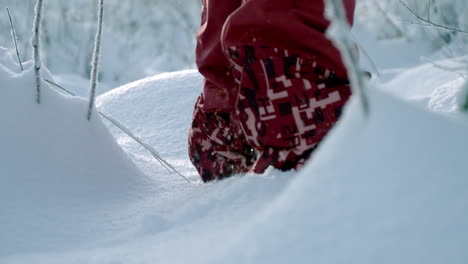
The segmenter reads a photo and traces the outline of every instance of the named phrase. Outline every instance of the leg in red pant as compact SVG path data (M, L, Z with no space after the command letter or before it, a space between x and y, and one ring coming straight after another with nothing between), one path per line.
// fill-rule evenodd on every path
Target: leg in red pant
M258 0L236 1L206 0L204 4L202 19L202 25L198 34L197 61L200 71L206 79L202 95L203 103L197 105L190 137L190 153L191 159L205 181L212 179L219 179L235 173L250 170L261 173L270 165L283 170L300 167L332 127L339 117L342 107L350 96L350 88L347 81L346 71L338 51L324 35L329 23L323 16L323 2L306 0ZM208 116L213 115L229 116L229 126L235 126L223 134L237 137L237 143L218 141L211 135L226 125L214 125ZM194 149L220 149L242 155L201 156ZM355 0L344 0L347 7L349 19L351 24ZM248 150L250 146L255 149L258 155L255 159ZM202 122L208 122L203 131L198 128ZM210 153L226 153L217 150Z
M232 76L230 63L222 51L220 39L222 28L228 16L241 6L241 0L218 1L202 0L203 4L200 29L197 33L197 65L200 72L205 78L202 93L195 106L192 125L189 134L189 158L198 171L204 182L228 177L234 174L249 171L255 160L255 154L253 148L248 145L239 124L238 118L233 115L237 96L238 85Z

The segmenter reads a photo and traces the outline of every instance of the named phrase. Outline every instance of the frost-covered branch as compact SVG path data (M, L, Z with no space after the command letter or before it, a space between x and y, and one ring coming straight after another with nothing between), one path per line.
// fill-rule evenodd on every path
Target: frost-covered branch
M369 101L365 91L367 83L366 79L361 71L358 69L359 65L359 58L355 46L351 32L351 28L348 22L344 6L342 0L326 0L326 16L332 22L327 32L327 36L331 39L340 51L343 59L348 71L348 75L350 79L352 89L354 94L359 97L363 112L365 116L368 116L370 110L369 107Z
M194 183L174 168L171 164L161 157L159 153L151 146L145 143L139 138L135 135L127 128L125 126L115 119L101 112L99 112L101 116L116 126L129 136L144 148L151 153L154 158L165 168L170 172L176 173L179 176L185 180L190 183Z
M382 76L381 75L379 68L375 62L369 54L365 49L359 42L355 36L351 33L353 40L358 47L360 52L365 56L373 69L378 77Z
M160 156L156 149L149 145L144 142L129 129L119 121L114 118L99 111L97 112L105 119L114 125L131 138L150 153L168 172L176 174L185 180L190 183L195 183L189 179L172 166L170 163ZM75 94L64 87L50 80L44 79L44 81L57 88L62 92L71 96L77 96Z
M94 48L91 66L92 64L91 75L91 83L89 103L88 108L87 119L90 120L91 118L93 108L95 100L97 86L98 84L98 80L99 64L101 44L102 29L103 19L103 12L104 0L98 0L98 26L95 39Z
M21 72L23 72L23 67L18 47L16 31L14 26L10 12L8 7L6 8L8 15L11 29L11 33L13 41L15 46L16 52L17 57Z
M35 8L35 15L33 29L33 37L31 42L33 47L34 67L35 74L36 80L36 93L37 91L36 100L39 105L41 101L41 80L42 82L41 73L41 67L42 65L40 53L40 49L41 37L40 39L42 17L43 15L44 4L43 0L37 0Z
M466 31L459 29L443 25L433 22L430 17L430 10L428 11L428 15L427 18L422 17L409 7L404 1L400 0L399 0L402 5L419 20L425 23L420 23L420 25L427 26L432 26L438 28L444 29L450 31L466 34L468 34L468 31ZM429 8L430 8L431 5L431 1L429 1Z

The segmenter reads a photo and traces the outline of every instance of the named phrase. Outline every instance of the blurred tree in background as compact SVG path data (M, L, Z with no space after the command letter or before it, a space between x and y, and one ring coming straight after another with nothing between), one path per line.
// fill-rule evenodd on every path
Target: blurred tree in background
M100 75L103 82L113 86L158 73L195 67L194 60L195 39L194 35L199 24L200 0L136 0L134 1L105 1L102 59ZM358 0L357 17L361 24L370 29L380 40L403 39L408 41L425 39L436 50L440 49L445 56L454 57L465 54L468 47L468 35L429 26L416 18L401 2L402 1L417 14L438 24L463 30L468 30L468 0ZM44 21L43 45L44 49L44 63L54 74L78 74L88 79L95 30L96 0L47 0ZM29 42L32 32L34 0L2 0L0 6L4 12L0 12L0 46L13 48L5 7L9 7L12 13L19 41L22 60L31 59L31 49Z
M101 72L101 80L110 85L118 85L150 75L162 72L171 71L194 67L194 52L195 44L194 35L199 24L200 3L196 0L138 0L134 1L105 1L103 43ZM64 1L48 0L45 5L43 43L44 63L55 74L78 74L87 79L90 71L90 59L92 51L95 31L96 0L70 0ZM30 39L32 35L32 31L34 0L2 0L0 7L2 11L0 18L0 46L13 47L10 34L10 28L5 8L9 7L12 14L18 37L21 55L23 60L30 60L31 54Z
M419 16L429 20L434 23L457 29L468 31L468 1L464 0L389 0L385 1L375 0L360 0L358 7L358 17L366 26L371 28L377 34L379 39L387 39L404 38L408 40L424 38L432 44L435 49L453 44L460 45L464 45L465 51L468 39L466 34L433 27L416 18L407 7L408 7Z

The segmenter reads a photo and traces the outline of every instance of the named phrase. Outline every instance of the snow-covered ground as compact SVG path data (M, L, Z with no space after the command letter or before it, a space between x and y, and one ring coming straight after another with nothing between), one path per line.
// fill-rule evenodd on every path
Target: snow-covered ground
M35 105L33 74L28 63L26 73L19 74L11 52L0 48L0 186L0 263L300 263L467 263L468 225L468 162L468 117L459 114L456 99L465 83L456 73L443 71L432 64L418 62L420 56L431 56L429 48L417 48L420 44L397 42L382 44L364 38L365 32L357 30L356 35L383 73L380 79L375 77L370 91L371 113L366 119L360 115L358 101L350 103L342 120L302 171L285 173L269 169L264 175L240 175L221 182L202 184L186 156L187 134L194 102L200 91L202 77L194 70L162 74L125 85L99 96L96 109L122 122L193 182L189 183L175 174L167 172L148 152L111 124L95 115L90 123L85 120L86 103L82 98L66 96L46 85L43 104ZM86 95L86 85L63 76L57 81L80 95ZM396 49L408 51L408 57L396 57Z

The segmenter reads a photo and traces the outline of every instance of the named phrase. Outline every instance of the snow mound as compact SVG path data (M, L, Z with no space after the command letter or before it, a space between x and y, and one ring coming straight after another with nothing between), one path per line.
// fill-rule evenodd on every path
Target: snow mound
M122 122L146 143L156 148L161 155L194 180L199 180L199 176L188 160L187 151L187 137L195 101L200 94L203 80L202 76L195 69L162 74L143 79L120 87L98 97L97 106L103 113L110 114ZM110 126L112 132L118 141L129 153L133 153L137 161L145 171L153 170L150 174L159 175L158 180L163 180L167 185L167 180L181 181L177 176L169 175L169 179L164 177L164 172L154 159L146 159L147 153L142 148L120 131ZM148 167L149 164L154 166Z
M125 263L182 263L202 261L208 255L200 253L207 248L217 248L230 237L234 237L241 226L248 222L280 193L292 178L294 172L285 173L271 170L265 175L245 175L210 184L190 184L176 175L169 173L145 150L112 125L108 124L114 136L128 153L130 157L151 180L148 184L148 190L140 192L135 202L118 204L105 211L106 217L100 213L86 214L90 218L83 221L71 221L75 225L61 240L63 246L52 245L53 251L39 249L29 252L20 251L15 254L0 259L0 263ZM154 147L180 171L187 175L193 180L199 180L199 176L188 160L187 151L187 133L195 100L200 93L202 78L196 71L183 71L155 76L120 87L100 97L98 101L99 109L119 120L147 143ZM80 244L70 242L69 238L81 237L84 229L86 236ZM89 234L90 226L95 234ZM64 230L54 230L54 232L64 232ZM64 212L76 214L71 210Z
M463 246L467 244L468 202L466 172L468 168L465 159L468 153L467 126L455 120L424 111L378 90L370 90L372 114L366 121L359 117L357 102L352 102L346 111L343 120L329 136L306 168L297 174L293 172L286 173L270 170L264 175L246 175L211 184L190 184L163 169L149 154L120 131L109 125L114 136L141 170L149 177L148 190L126 196L138 198L131 202L106 202L97 207L94 203L72 204L68 210L58 208L54 216L47 218L59 228L47 227L44 232L28 236L33 243L42 242L47 248L37 247L29 252L18 249L9 257L0 258L1 263L272 263L466 263L467 256ZM188 160L186 152L186 139L194 102L200 91L202 79L194 70L156 76L126 85L101 96L98 100L99 109L122 122L147 143L153 146L179 170L195 180L198 176ZM28 209L38 214L33 219L35 225L44 228L44 221L35 221L49 215L40 207ZM68 214L77 219L66 224L57 224L60 218ZM10 233L5 240L0 239L3 244L15 242ZM58 234L59 238L52 240L48 237ZM77 99L65 98L69 104ZM84 114L77 114L76 120L80 120ZM445 108L453 102L444 101ZM66 106L62 106L62 113L68 111ZM75 103L84 109L80 100Z
M93 232L89 225L90 214L84 216L82 210L105 213L118 203L122 205L132 194L141 191L145 184L145 178L116 143L96 113L90 123L86 119L86 100L62 95L43 83L42 101L40 105L36 104L34 74L30 63L25 63L27 70L21 74L15 74L10 69L15 65L0 61L0 146L0 207L2 211L0 217L1 238L0 256L36 249L60 248L62 240L79 241ZM67 237L67 234L83 231L81 236Z
M466 248L468 241L468 165L466 161L468 154L468 127L444 117L420 110L378 90L370 90L371 114L365 122L359 118L359 106L355 100L348 108L342 121L326 140L309 164L280 196L243 233L234 247L230 247L222 257L217 257L215 263L221 260L225 263L407 263L466 263L468 256Z
M258 213L245 209L232 216L231 205L220 205L214 192L229 192L228 185L241 183L234 179L189 192L212 208L198 207L197 201L191 199L192 211L205 216L196 220L198 224L180 234L181 227L171 227L166 241L162 236L149 236L146 242L150 244L161 244L145 251L145 245L124 245L102 253L100 260L106 260L108 255L117 253L116 259L124 259L129 262L152 262L185 263L189 258L192 263L378 263L440 263L447 259L451 263L465 263L468 257L463 247L468 241L468 196L465 191L468 186L467 172L468 166L464 160L468 153L468 127L438 114L430 113L393 97L379 90L370 90L372 113L367 121L360 120L356 102L350 104L342 122L332 133L307 167L295 177L289 179L290 185L270 204ZM164 153L175 158L185 156L186 143L185 139L194 100L199 93L201 80L196 72L187 71L148 78L107 93L99 98L100 109L111 112L137 129L141 135ZM459 85L447 76L444 83L433 83L425 90L414 90L404 97L421 95L433 100L441 97L432 95L445 87L457 90ZM215 224L212 219L226 218L246 220L241 223L233 221L229 225L222 221ZM130 152L139 153L121 136L117 136ZM238 192L239 197L247 197L251 183ZM414 79L415 71L401 77L402 82ZM439 102L444 109L454 105L451 100ZM257 198L253 195L244 205L255 202ZM268 175L286 176L269 170ZM271 196L271 192L263 191L258 195ZM159 178L169 184L169 180L158 173ZM184 248L184 255L177 254L179 248ZM213 254L203 253L207 247ZM176 179L171 186L177 188Z
M437 112L452 113L456 114L458 110L457 98L466 80L459 75L458 73L437 68L433 63L426 63L403 72L385 85L387 91L399 97L412 101L429 110ZM441 60L439 63L448 67L454 63L450 60ZM409 80L411 80L411 86L410 84Z

